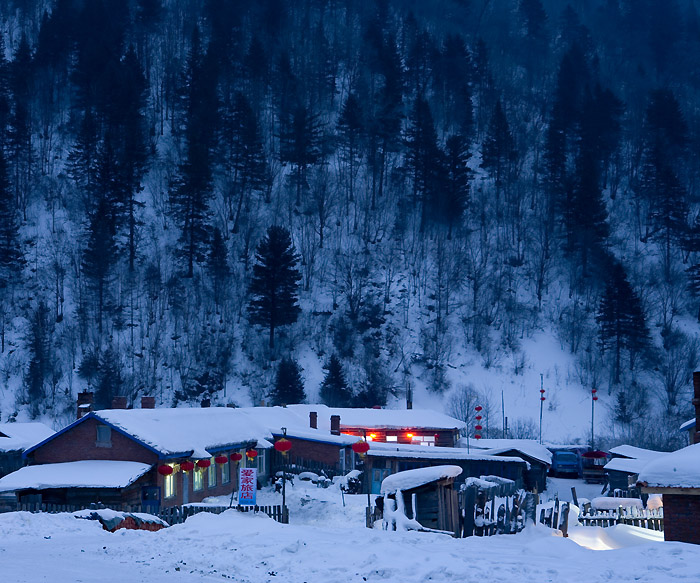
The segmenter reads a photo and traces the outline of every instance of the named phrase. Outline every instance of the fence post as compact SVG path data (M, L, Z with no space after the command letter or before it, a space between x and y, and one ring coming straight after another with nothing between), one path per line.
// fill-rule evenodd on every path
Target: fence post
M569 509L569 502L564 502L562 506L563 518L560 529L561 529L564 538L568 538L568 531Z
M474 522L475 514L476 496L477 490L476 486L468 486L463 493L463 522L462 537L469 537L474 535L475 521Z

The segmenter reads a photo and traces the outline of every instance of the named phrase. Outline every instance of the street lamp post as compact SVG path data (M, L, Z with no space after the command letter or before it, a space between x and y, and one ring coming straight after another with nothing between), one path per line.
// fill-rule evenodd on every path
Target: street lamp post
M540 395L541 393L540 400L540 407L539 430L539 443L542 444L542 432L543 410L543 404L546 399L544 395L545 391L543 387L543 374L541 372L541 384Z

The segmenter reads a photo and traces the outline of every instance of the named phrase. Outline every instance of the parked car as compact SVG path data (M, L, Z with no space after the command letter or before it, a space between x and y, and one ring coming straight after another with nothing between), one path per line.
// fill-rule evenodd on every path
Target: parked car
M553 476L559 476L566 475L578 477L581 473L581 460L579 456L576 452L564 450L554 450L552 457L552 463L550 471Z

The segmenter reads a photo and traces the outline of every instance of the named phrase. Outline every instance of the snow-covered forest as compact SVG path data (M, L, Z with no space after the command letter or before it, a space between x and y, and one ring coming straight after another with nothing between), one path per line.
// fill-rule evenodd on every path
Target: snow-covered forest
M700 321L700 60L700 20L697 0L297 0L9 0L0 3L3 48L0 52L0 419L45 417L63 423L73 417L77 391L94 389L98 408L117 396L155 395L160 407L210 398L212 403L243 405L286 401L285 382L298 398L361 406L438 401L446 412L468 420L477 401L490 411L489 437L502 434L501 385L491 386L481 378L508 378L508 387L529 375L532 415L510 410L510 437L534 437L543 349L533 338L547 338L547 407L554 417L567 401L581 407L568 416L590 416L591 388L599 392L606 422L599 433L652 447L667 447L683 438L675 430L689 415L690 372L698 365Z

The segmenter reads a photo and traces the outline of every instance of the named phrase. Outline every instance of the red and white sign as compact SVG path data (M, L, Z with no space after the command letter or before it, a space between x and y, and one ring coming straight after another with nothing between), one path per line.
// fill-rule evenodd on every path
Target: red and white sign
M241 467L239 470L239 490L238 501L240 505L256 505L257 476L257 468L247 468Z

